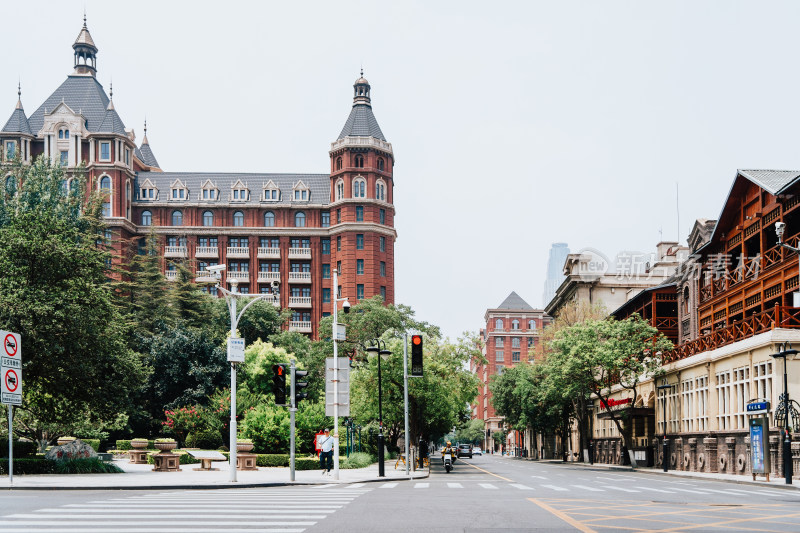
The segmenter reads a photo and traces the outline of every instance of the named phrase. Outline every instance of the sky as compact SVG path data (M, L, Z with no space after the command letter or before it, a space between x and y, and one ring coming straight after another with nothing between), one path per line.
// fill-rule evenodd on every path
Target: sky
M800 3L767 1L444 1L164 2L53 1L15 2L0 20L0 44L5 52L0 78L0 123L13 113L19 80L28 116L72 73L72 46L87 13L88 27L98 49L98 78L107 90L113 81L115 109L140 142L146 117L151 148L165 171L328 173L330 143L337 138L352 106L352 85L362 68L372 87L372 107L383 133L393 145L397 241L395 251L396 302L410 305L420 319L439 325L450 338L482 328L484 314L514 290L532 306L540 308L550 245L566 241L573 252L590 246L610 257L623 250L652 253L660 239L685 241L696 218L717 218L738 169L800 169L800 74L797 39Z

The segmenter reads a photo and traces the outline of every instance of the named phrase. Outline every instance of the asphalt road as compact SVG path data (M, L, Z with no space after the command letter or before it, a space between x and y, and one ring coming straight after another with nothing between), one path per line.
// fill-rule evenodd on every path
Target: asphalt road
M467 532L580 531L584 533L614 531L707 532L723 531L800 532L800 490L787 490L720 481L710 481L588 467L523 461L497 456L477 456L458 460L452 473L446 473L435 456L429 478L423 480L276 488L179 491L8 491L0 495L0 532L64 532L105 531L121 533L237 531L314 532L356 531L405 532Z

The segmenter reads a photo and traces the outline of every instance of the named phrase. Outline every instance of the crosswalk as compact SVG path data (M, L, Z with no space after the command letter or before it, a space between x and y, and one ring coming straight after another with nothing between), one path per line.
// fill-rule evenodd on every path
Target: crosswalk
M93 501L39 509L31 512L0 515L0 533L23 532L27 533L50 532L75 533L89 531L105 531L119 533L153 533L161 531L176 533L188 533L223 530L227 533L251 533L255 531L270 533L300 533L341 509L369 490L361 487L365 484L356 484L348 486L330 486L227 490L175 491Z

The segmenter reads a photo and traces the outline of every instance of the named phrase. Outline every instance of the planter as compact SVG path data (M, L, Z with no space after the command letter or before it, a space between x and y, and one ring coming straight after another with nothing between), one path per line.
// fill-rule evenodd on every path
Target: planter
M145 439L135 439L130 441L131 447L135 449L146 449L148 446L148 441Z
M254 444L253 443L249 443L237 442L237 451L242 452L249 452L254 448Z
M57 445L61 446L67 444L76 440L76 438L74 437L62 437L57 440Z
M168 452L176 448L177 448L177 442L172 441L170 442L154 442L154 447L162 452Z

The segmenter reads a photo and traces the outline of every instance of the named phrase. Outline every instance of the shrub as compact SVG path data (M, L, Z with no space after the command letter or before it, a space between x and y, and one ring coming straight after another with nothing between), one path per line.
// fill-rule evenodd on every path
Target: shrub
M13 462L14 470L14 474L51 474L55 472L54 467L54 462L40 458L33 458L17 459L15 458ZM0 460L0 474L4 475L8 475L8 459L6 458Z
M297 471L306 470L314 470L319 469L319 459L316 457L295 457L295 468Z
M21 458L34 457L38 450L38 446L35 442L14 440L13 443L13 451L14 459ZM8 450L7 439L0 444L0 457L8 458Z
M81 438L80 440L85 443L89 445L93 448L95 452L99 452L100 446L100 439L93 439L89 438L85 439Z
M185 446L188 448L217 449L223 445L222 437L218 431L214 430L206 430L189 434L186 439Z
M289 467L289 454L259 454L257 457L257 466L268 467Z
M115 464L102 461L97 458L81 458L65 461L56 461L54 467L55 474L75 474L98 473L121 473L124 471Z
M340 468L345 469L351 469L364 468L371 465L375 462L375 458L369 454L364 452L355 452L350 454L350 456L340 461Z

